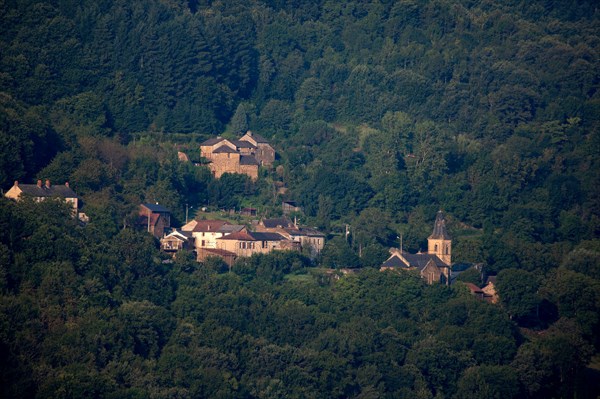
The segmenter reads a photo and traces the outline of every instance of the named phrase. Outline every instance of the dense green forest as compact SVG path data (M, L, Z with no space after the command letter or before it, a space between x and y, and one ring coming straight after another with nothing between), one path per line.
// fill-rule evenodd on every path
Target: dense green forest
M597 397L589 363L600 346L600 15L596 1L381 0L377 1L222 1L0 0L0 187L47 178L59 184L68 181L81 198L91 222L82 228L60 204L0 201L0 397L232 397L255 398L290 397L424 398ZM263 216L277 216L282 199L297 201L304 208L299 220L331 235L316 263L297 254L277 254L240 260L230 272L218 262L196 263L183 254L170 265L151 238L131 229L139 202L159 202L173 211L176 224L185 220L185 205L223 209L256 206ZM460 283L453 287L427 286L415 276L375 271L401 236L410 251L424 249L437 209L445 210L457 262L483 263L485 274L497 275L500 305L478 302ZM199 158L198 143L219 133L232 138L250 128L269 139L279 154L274 168L261 170L257 183L237 174L215 180L207 169L178 161L177 149ZM343 265L363 272L338 279L322 270ZM482 285L479 274L470 271L462 279ZM345 224L351 226L348 240L341 235Z

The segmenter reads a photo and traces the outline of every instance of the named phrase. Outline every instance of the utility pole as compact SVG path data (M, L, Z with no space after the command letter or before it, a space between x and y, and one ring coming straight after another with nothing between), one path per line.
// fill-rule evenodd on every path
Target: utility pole
M188 203L186 203L186 217L185 221L186 220L185 222L187 225L188 221L188 211L189 209L193 209L193 206L191 207L188 206Z

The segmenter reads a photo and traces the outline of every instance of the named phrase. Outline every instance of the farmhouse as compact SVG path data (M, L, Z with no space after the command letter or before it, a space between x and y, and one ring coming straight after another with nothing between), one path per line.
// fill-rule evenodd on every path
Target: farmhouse
M230 234L217 239L217 248L234 253L238 257L245 257L250 256L256 253L268 253L274 250L292 250L299 251L300 247L299 243L290 240L278 233L262 232L254 232L242 231Z
M311 257L315 257L321 252L324 247L325 239L325 234L315 229L299 226L294 222L285 217L280 218L262 219L256 226L257 231L278 233L290 240L299 243L300 249L308 252Z
M258 179L258 166L270 166L274 162L275 156L275 152L273 148L264 137L249 131L238 140L230 140L220 137L212 138L202 143L200 147L200 154L208 163L207 165L215 177L219 178L225 173L231 173L244 174L248 176L253 180Z
M242 225L234 225L222 220L193 220L181 227L182 231L191 233L194 239L196 252L202 249L217 249L217 239L229 234L246 230L246 227Z
M46 180L43 185L42 180L37 180L37 184L21 184L17 181L15 181L13 187L5 193L5 197L18 201L23 196L27 196L31 197L38 202L43 201L49 198L58 198L65 201L72 206L74 215L77 215L79 203L78 196L70 187L68 182L63 185L51 185L50 180Z

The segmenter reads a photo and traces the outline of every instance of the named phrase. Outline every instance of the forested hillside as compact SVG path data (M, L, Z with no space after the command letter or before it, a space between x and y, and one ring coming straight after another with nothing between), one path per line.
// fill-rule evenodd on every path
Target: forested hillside
M574 394L594 396L585 367L600 344L600 12L595 1L424 1L236 1L0 0L0 186L5 192L17 180L28 183L37 178L72 184L92 221L83 229L57 204L0 201L0 351L2 395L10 397L468 397L570 397ZM240 262L227 274L220 264L199 264L183 257L170 266L156 250L154 241L130 229L139 202L159 202L173 211L176 226L185 219L185 209L258 207L265 216L277 216L282 198L302 205L301 222L321 229L331 237L316 264L298 255L265 256ZM461 288L428 287L414 277L375 272L401 234L406 250L423 250L438 208L446 211L456 261L483 263L486 274L497 274L501 305L480 303ZM178 161L177 149L199 158L198 143L216 135L235 137L249 128L269 139L279 154L274 169L263 169L256 184L241 175L227 175L216 181L207 169ZM363 273L336 281L313 266L363 268ZM467 280L482 283L473 272Z

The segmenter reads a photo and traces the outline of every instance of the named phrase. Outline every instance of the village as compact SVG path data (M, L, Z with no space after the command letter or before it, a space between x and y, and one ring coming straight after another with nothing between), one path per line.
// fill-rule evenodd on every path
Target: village
M303 226L288 216L302 213L302 209L295 201L281 201L281 216L259 218L255 208L243 208L238 213L248 217L245 223L239 224L228 220L207 217L201 209L193 219L178 227L172 225L171 211L158 203L141 203L133 227L151 234L156 239L161 251L174 257L181 251L190 251L198 262L204 262L212 257L221 259L231 269L237 259L259 254L266 254L276 251L299 251L314 261L318 258L325 246L327 235L315 228ZM270 167L276 159L276 151L265 138L258 134L249 131L237 140L226 139L220 136L209 139L200 144L201 162L196 166L208 168L217 180L226 173L244 174L254 181L258 179L260 167ZM465 267L452 267L452 240L447 230L444 213L440 210L437 214L426 252L409 253L402 248L391 248L389 257L380 267L380 271L411 271L417 273L428 284L452 285ZM67 181L64 185L52 185L49 180L38 180L36 184L21 184L15 180L13 187L4 194L7 198L18 200L23 195L31 197L36 201L42 201L48 198L59 198L71 206L73 214L83 225L91 220L80 208L82 203ZM495 276L488 276L482 289L473 283L464 283L471 294L483 300L494 303L498 302L495 286ZM180 162L190 162L188 156L180 152L179 157ZM354 269L341 267L342 274L355 273ZM476 266L481 272L481 264Z

